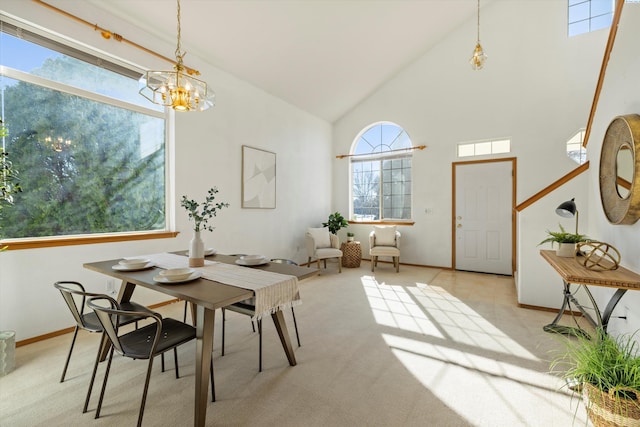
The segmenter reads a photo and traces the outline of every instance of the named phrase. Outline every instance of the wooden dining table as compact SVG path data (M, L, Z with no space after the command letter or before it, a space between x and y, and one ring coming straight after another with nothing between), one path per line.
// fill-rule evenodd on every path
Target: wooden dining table
M215 310L254 296L254 291L201 278L189 282L177 284L165 284L154 281L154 277L158 275L160 268L156 267L137 271L120 271L112 269L121 259L84 263L84 268L123 280L117 299L120 302L128 302L137 286L148 288L191 303L195 313L194 320L196 328L196 366L194 416L194 426L205 426L208 399L209 371L212 355L214 331ZM300 281L318 274L318 269L288 264L270 262L261 266L245 267L294 276ZM297 363L282 310L278 310L271 315L289 363L293 367ZM235 264L237 256L217 254L205 259L228 264ZM176 254L185 254L181 251Z

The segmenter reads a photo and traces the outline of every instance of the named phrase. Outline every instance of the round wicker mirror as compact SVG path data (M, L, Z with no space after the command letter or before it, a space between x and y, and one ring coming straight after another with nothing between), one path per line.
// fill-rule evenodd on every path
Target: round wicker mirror
M636 114L617 116L610 124L606 132L603 143L600 160L600 193L604 212L610 222L614 224L634 224L640 217L640 115Z

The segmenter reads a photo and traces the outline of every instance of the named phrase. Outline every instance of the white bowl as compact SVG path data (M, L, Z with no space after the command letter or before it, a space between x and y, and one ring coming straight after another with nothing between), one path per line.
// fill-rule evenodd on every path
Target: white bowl
M246 262L251 262L264 261L266 257L263 255L244 255L246 256L241 256L240 259Z
M189 277L194 271L193 269L189 268L173 268L160 271L160 276L164 277L172 281L179 280L183 280Z
M124 259L118 262L121 266L128 268L139 268L143 267L148 263L151 261L148 259L136 258L132 258L130 259Z

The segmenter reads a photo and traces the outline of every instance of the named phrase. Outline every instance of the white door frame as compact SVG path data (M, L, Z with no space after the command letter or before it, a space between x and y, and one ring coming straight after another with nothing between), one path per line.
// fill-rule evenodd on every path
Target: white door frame
M456 213L456 167L464 165L485 163L508 162L512 162L512 211L511 215L512 235L512 259L511 263L512 275L516 270L515 262L516 258L516 223L515 219L516 213L515 209L516 205L517 158L513 157L507 158L479 160L456 162L452 162L452 202L451 223L452 259L451 264L454 271L456 268L456 223L455 217Z

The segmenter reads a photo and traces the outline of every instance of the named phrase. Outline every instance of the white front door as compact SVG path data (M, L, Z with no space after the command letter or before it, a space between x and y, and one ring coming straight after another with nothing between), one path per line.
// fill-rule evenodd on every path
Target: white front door
M462 270L509 275L513 274L512 267L512 226L513 198L512 194L513 184L513 165L511 161L455 164L455 214L454 218L455 236L455 256L454 265L457 270Z

